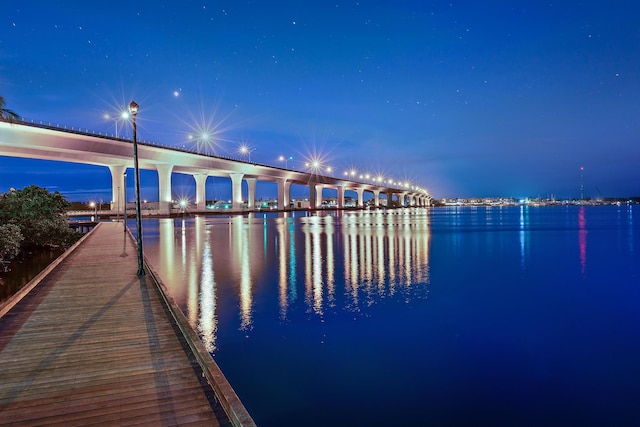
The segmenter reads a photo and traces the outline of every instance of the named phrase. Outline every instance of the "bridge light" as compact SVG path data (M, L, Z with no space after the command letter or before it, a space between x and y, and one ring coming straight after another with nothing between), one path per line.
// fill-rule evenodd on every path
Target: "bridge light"
M278 159L281 162L285 162L285 168L288 169L288 162L289 160L293 160L293 157L291 156L286 157L282 155L280 155Z
M251 152L255 150L246 144L242 144L238 147L238 151L241 155L245 156L246 155L248 159L248 161L251 161Z

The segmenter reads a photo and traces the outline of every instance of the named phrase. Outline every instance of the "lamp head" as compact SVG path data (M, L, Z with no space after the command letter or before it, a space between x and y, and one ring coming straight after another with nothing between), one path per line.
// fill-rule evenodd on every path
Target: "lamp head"
M138 112L139 106L135 101L131 101L131 102L129 105L129 109L130 113L134 116L136 116L137 112Z

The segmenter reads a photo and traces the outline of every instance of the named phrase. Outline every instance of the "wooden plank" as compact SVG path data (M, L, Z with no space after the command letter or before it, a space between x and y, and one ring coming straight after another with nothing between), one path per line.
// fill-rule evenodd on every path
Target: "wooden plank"
M127 247L128 257L120 257L126 241L117 223L102 223L50 274L42 279L35 292L43 291L40 297L27 296L0 319L0 424L39 425L87 425L96 423L118 425L230 425L218 402L214 402L212 389L204 383L200 369L194 357L186 352L184 339L176 333L176 326L149 279L140 280L136 277L137 261L130 241Z

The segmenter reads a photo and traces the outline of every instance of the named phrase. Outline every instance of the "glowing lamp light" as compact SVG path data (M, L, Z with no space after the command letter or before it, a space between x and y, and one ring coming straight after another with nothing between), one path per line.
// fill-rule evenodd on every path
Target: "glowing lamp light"
M136 116L139 109L139 105L134 101L131 101L130 105L129 103L129 110L132 116Z

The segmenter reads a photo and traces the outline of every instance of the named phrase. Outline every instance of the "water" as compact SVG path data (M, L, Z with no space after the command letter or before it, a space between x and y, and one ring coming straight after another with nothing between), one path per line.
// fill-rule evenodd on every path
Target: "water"
M261 214L251 217L198 217L144 220L145 251L258 425L264 426L529 425L640 425L637 403L640 399L640 223L632 206L584 207L442 208L427 210L327 213L316 216Z

